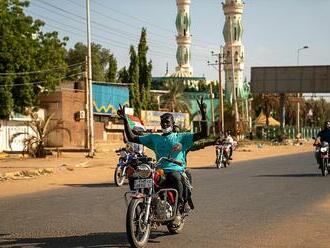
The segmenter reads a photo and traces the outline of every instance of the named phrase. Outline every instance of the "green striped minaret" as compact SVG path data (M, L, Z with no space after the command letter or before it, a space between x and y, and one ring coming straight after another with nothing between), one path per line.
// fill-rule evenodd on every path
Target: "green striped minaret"
M223 30L223 34L225 42L224 51L224 58L227 63L224 65L225 77L225 96L231 103L234 89L235 88L237 93L237 97L242 97L243 92L244 74L244 64L245 56L244 47L242 41L243 30L242 19L244 4L243 0L225 0L222 6L225 16L225 24ZM234 66L232 66L232 61L233 59ZM234 67L234 73L232 72Z

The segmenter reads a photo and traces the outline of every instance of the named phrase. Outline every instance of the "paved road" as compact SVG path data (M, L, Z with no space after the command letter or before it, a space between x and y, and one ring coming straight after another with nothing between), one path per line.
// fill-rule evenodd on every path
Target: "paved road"
M152 234L148 247L289 247L329 247L330 240L327 234L327 228L323 229L330 220L330 209L320 207L330 195L330 176L325 178L320 176L311 153L302 154L237 163L229 168L218 170L212 167L193 170L194 197L196 209L189 217L183 233L179 235L169 235L165 228ZM73 185L57 190L17 197L0 199L0 247L128 247L125 231L125 218L126 208L122 197L126 188L115 188L112 183L95 183L97 184Z

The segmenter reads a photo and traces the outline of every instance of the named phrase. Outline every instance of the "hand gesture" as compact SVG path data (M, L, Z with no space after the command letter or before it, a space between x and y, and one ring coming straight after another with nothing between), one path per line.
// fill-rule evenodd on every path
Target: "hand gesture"
M203 97L201 97L200 102L197 98L197 103L199 107L200 112L203 120L204 119L206 118L207 105L203 102Z
M125 106L123 106L120 104L119 103L119 107L117 111L117 115L122 119L126 119L125 110Z

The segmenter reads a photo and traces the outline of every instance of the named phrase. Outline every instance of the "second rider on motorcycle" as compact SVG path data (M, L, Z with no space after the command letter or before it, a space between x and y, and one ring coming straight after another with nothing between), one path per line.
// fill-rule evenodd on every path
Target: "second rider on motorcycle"
M175 123L173 115L170 113L163 114L160 118L162 131L162 135L154 134L149 134L140 136L133 133L128 123L124 109L120 106L117 113L124 121L124 126L128 141L141 144L149 148L155 152L156 158L157 160L162 157L168 157L169 155L174 159L181 162L182 166L177 165L168 161L164 161L161 163L161 167L164 171L166 175L166 181L168 185L174 187L178 192L178 197L180 205L183 207L184 202L183 193L182 173L186 167L186 153L192 146L195 141L208 137L208 128L206 118L206 106L203 102L203 97L200 102L197 100L201 115L201 131L194 133L183 132L183 133L174 132L173 128ZM172 147L180 143L182 148L177 151L173 152Z

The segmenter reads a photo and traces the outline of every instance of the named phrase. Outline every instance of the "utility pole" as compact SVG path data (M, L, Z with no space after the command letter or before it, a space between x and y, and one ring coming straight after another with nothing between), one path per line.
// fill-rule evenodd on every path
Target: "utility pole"
M94 128L93 107L93 103L92 82L92 76L91 55L91 49L90 28L90 7L89 0L86 0L86 7L87 27L87 50L88 74L87 72L88 78L88 96L89 101L88 104L89 124L89 152L88 157L94 158Z
M212 64L208 61L208 65L215 66L213 65L218 65L218 69L219 83L219 104L218 108L219 112L219 124L218 122L219 133L224 132L224 107L222 83L222 79L221 75L222 71L222 65L226 63L222 61L223 55L222 56L223 51L223 47L221 46L220 46L220 52L218 53L214 53L212 50L211 54L218 57L218 60L214 61L216 62Z
M88 71L88 58L86 55L85 60L85 69L84 73L85 77L85 103L86 127L86 147L89 151L90 147L90 121L89 104L89 88Z
M224 133L224 103L223 99L224 99L223 95L222 80L221 73L222 75L222 64L224 64L224 62L222 60L223 56L222 55L223 51L223 47L221 45L220 47L220 51L218 55L219 66L218 70L219 78L219 113L221 117L221 132Z

